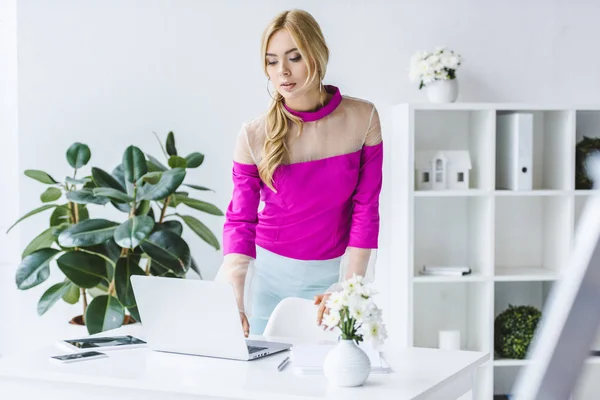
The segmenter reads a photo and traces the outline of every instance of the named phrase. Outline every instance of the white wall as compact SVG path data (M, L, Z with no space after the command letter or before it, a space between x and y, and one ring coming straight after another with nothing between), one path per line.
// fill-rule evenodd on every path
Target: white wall
M175 131L179 149L206 153L205 165L190 173L190 181L213 188L217 192L197 196L226 209L231 191L230 169L232 148L240 125L262 112L268 100L259 52L260 33L271 17L285 8L300 7L310 11L319 20L331 49L331 60L326 81L340 86L343 93L375 101L385 119L385 108L393 103L425 100L424 93L417 91L407 78L408 59L414 51L445 44L460 52L466 61L458 74L461 88L460 101L593 103L600 88L598 57L592 50L592 39L600 34L596 18L600 7L589 0L487 1L473 0L441 1L292 1L106 0L101 1L55 0L2 0L3 10L12 16L15 1L18 5L17 24L3 24L1 57L14 65L14 38L18 37L18 67L0 74L4 80L18 77L18 152L12 150L13 167L8 178L19 176L20 192L19 215L38 206L42 185L21 175L28 168L43 169L61 179L71 172L63 156L72 141L86 142L92 149L92 164L110 169L119 162L124 147L133 143L156 155L161 155L152 130L163 136L170 130ZM59 304L40 319L34 307L44 288L60 279L56 269L44 287L16 294L13 285L0 292L1 311L20 309L21 320L2 318L0 336L17 331L24 344L27 339L60 337L66 331L65 323L80 308ZM213 278L222 256L191 235L187 235L206 278ZM8 86L8 103L3 102L0 112L10 122L2 122L2 140L7 132L15 143L17 94ZM22 223L19 248L23 248L35 234L47 225L47 214ZM223 218L196 214L220 237ZM15 265L10 265L1 282L13 281ZM3 205L11 201L10 212L15 212L15 196L2 196ZM385 217L390 205L384 202L382 211ZM5 297L19 299L8 303Z
M0 0L0 139L3 149L0 159L0 235L0 294L0 349L0 356L8 346L4 342L14 342L18 336L19 316L19 294L16 289L14 274L15 265L19 260L19 233L16 227L9 237L4 234L7 230L18 217L19 209L18 160L17 90L17 41L16 28L17 24L16 9L16 0Z

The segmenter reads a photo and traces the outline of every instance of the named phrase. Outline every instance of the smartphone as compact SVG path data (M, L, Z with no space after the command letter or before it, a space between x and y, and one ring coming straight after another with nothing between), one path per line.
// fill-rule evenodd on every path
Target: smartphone
M49 357L53 363L60 363L60 364L77 362L80 361L90 360L109 357L104 353L96 351L89 351L85 352L75 353Z
M125 335L123 336L116 336L94 337L83 338L63 340L59 342L62 348L79 351L84 350L95 350L104 351L122 349L129 349L141 347L146 347L146 342L130 335Z

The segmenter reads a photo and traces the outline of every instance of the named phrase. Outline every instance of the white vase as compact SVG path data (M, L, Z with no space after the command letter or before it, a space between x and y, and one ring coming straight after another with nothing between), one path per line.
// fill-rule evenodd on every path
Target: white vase
M455 79L445 80L436 80L426 85L426 90L428 98L431 103L450 103L455 102L458 96L458 81L455 77Z
M371 366L369 358L366 353L351 340L340 340L334 348L329 352L324 361L323 370L325 375L332 385L343 387L353 387L362 385L367 379L371 370Z

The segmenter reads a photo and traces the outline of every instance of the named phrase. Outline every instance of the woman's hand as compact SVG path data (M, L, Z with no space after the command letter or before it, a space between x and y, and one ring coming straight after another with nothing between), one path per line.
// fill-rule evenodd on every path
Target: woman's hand
M330 296L330 294L323 294L315 296L315 300L314 304L319 306L317 314L317 325L321 326L322 322L323 316L325 313L329 313L329 310L326 305L327 301Z
M246 337L248 337L249 333L249 323L247 318L244 312L240 311L239 314L240 314L240 318L243 329L244 335Z

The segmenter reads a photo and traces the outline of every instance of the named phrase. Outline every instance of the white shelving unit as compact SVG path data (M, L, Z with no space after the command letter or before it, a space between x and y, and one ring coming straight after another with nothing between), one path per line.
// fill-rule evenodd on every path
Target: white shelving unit
M509 394L518 372L529 361L494 359L494 319L510 305L534 305L542 310L553 284L568 267L568 257L574 241L576 225L586 199L599 191L575 190L575 145L584 135L600 137L600 107L543 106L528 104L455 103L451 104L402 104L393 107L391 113L390 184L391 219L390 226L390 305L396 310L388 323L389 335L410 346L437 347L438 330L457 329L461 332L462 349L490 352L490 360L481 369L473 399L492 399L494 394ZM528 192L496 189L496 116L509 111L533 112L533 189ZM423 150L465 150L469 150L473 168L470 172L470 189L462 191L419 191L415 184L415 152ZM418 275L423 265L469 265L473 274L461 277ZM594 371L600 378L600 364L597 359L591 359L575 399L589 398L589 389Z

